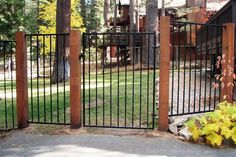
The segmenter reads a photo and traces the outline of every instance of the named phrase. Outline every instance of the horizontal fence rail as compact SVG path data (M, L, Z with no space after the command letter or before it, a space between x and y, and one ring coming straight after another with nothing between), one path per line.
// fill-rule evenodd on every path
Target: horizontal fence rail
M16 128L16 78L16 74L15 69L16 71L15 62L15 52L16 42L14 41L0 41L0 57L1 55L0 64L0 130L7 130Z
M90 127L130 128L141 129L150 129L154 128L155 98L156 58L157 58L156 49L156 33L84 33L83 36L83 111L83 125Z
M219 25L203 24L184 22L171 21L171 59L170 82L170 93L169 116L173 116L206 112L214 110L217 104L220 100L220 82L217 76L221 74L221 66L217 64L218 57L221 57L222 51L222 34L224 26Z
M69 34L30 34L26 36L27 45L28 67L28 83L29 105L29 123L55 124L70 124L69 91L69 73L70 68L69 63Z

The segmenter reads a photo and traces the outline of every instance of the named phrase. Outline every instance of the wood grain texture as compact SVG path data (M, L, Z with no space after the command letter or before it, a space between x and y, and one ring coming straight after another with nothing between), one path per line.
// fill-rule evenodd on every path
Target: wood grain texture
M168 128L168 119L169 99L169 78L170 58L170 17L166 16L161 16L160 21L160 74L159 93L159 115L158 130L162 131L166 131Z
M28 94L27 75L27 55L26 46L25 33L23 32L16 32L16 87L17 97L16 95L17 103L17 124L20 129L28 127L28 122L27 124L28 116Z
M223 29L223 35L222 58L224 62L222 65L222 73L224 73L222 82L223 86L221 86L221 101L227 100L225 101L232 102L233 100L233 80L234 64L234 56L235 48L234 44L235 40L235 24L233 23L228 23L223 25L227 27Z
M81 63L79 58L80 54L81 46L81 35L79 31L72 30L70 33L70 99L71 119L71 128L75 128L73 129L80 128L81 126L81 89L80 91L81 85Z

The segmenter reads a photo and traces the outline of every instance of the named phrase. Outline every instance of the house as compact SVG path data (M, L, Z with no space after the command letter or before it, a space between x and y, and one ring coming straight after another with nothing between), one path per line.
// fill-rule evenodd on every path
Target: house
M222 36L223 28L221 27L216 28L212 30L208 28L208 30L204 27L200 29L199 30L198 32L199 36L198 34L199 37L202 33L204 36L208 35L208 38L203 36L204 40L197 39L198 41L197 50L201 48L198 47L202 46L202 47L207 50L210 48L215 50L211 52L203 52L212 56L211 64L214 68L213 67L213 72L214 74L218 72L219 72L219 70L215 68L215 66L217 59L218 56L221 56L222 52ZM206 23L208 24L219 25L219 26L224 24L227 23L235 23L236 25L236 0L226 0L228 1L223 1L217 2L223 6L212 16L209 19ZM216 3L212 2L210 5L210 8L214 8L216 5L217 7ZM235 45L236 47L236 41L234 41ZM212 32L212 34L209 34L209 32ZM208 31L208 34L205 32Z
M183 21L187 21L199 23L204 23L218 10L228 1L226 0L166 0L165 9L165 14L171 17L171 20ZM129 0L119 0L116 5L117 11L114 13L118 13L114 17L110 19L111 31L122 32L130 32L129 4ZM174 48L177 54L179 50L180 51L181 58L185 57L185 54L181 52L187 51L187 58L189 58L190 53L194 54L195 48L195 38L190 39L189 31L184 31L182 28L180 33L178 33L178 37L176 32L171 38L180 39L179 43L182 45ZM139 28L139 32L145 32L146 18L146 14L145 5L139 6L138 13ZM126 45L122 45L114 44L109 46L113 46L109 49L111 50L110 57L116 57L117 48L127 46L129 42L127 40ZM161 0L158 0L158 6L159 16L161 13ZM186 44L185 38L187 35L187 42ZM187 49L186 47L183 45L187 45ZM182 51L186 48L187 50Z

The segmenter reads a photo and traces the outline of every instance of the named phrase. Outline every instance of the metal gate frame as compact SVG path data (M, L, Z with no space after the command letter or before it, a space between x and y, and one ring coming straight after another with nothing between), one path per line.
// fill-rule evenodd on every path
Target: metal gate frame
M152 41L153 45L156 45L156 33L132 33L128 32L123 33L119 32L120 33L83 33L83 92L82 90L83 98L83 126L88 127L118 128L137 129L153 129L155 124L155 119L156 89L156 59L156 47L152 47L148 44ZM129 66L128 52L133 53L139 53L137 60L139 64L130 64ZM143 52L144 48L149 52L147 55L147 67L144 68L143 64L140 63L144 62L143 57L144 53ZM107 54L107 46L110 47L110 58ZM115 57L114 55L114 46L117 46L117 52ZM148 41L147 46L143 45L144 38ZM154 63L153 67L150 66L151 58ZM123 90L120 82L123 78ZM144 92L145 83L147 83L146 92ZM145 104L143 98L146 97L147 104ZM130 62L135 60L134 54ZM150 56L151 52L153 52L153 56ZM131 80L131 85L127 82ZM144 113L143 109L148 110ZM146 73L146 77L144 77L144 73ZM129 98L129 94L133 95ZM123 104L124 108L120 108ZM146 118L146 122L142 120ZM100 55L98 52L102 51ZM129 76L133 76L130 79ZM137 99L140 102L136 102Z

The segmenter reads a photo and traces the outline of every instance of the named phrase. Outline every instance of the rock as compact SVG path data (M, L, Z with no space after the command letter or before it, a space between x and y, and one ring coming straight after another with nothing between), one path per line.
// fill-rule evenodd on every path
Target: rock
M184 137L186 141L189 141L191 138L192 137L192 133L189 131L187 127L185 127L179 131L179 135L183 137L183 139Z
M177 126L183 126L188 119L188 117L184 116L180 116L182 117L177 117L173 118L173 121L175 122L171 123Z
M178 133L178 129L177 125L171 124L169 124L169 131L174 134L177 135Z
M169 123L174 123L175 119L174 117L169 117Z

